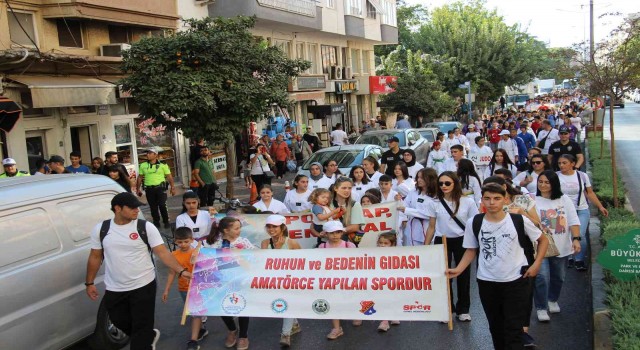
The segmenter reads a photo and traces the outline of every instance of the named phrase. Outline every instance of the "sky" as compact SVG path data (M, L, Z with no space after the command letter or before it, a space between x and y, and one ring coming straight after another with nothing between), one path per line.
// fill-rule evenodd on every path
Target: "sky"
M486 0L486 7L490 9L496 8L499 14L503 16L508 25L519 23L524 30L544 42L550 47L569 47L573 44L589 40L589 0ZM640 0L594 0L594 34L596 42L601 41L622 19L609 16L603 18L599 18L601 14L619 12L625 15L632 13L640 13ZM452 0L405 0L409 5L421 4L431 9L453 2Z

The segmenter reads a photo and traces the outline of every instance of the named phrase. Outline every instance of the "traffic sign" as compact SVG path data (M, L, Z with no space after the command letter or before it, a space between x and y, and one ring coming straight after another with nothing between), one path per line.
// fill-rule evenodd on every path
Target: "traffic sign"
M621 280L632 280L640 276L640 229L633 229L623 236L618 237L608 240L606 247L598 256L597 260L603 267L607 269L616 277Z
M603 108L604 104L604 101L602 97L597 97L595 101L594 111L595 110L599 110L597 109Z

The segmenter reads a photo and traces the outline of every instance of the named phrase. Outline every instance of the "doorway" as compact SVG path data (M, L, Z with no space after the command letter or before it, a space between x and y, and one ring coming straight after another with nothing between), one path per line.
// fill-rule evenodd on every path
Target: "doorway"
M25 135L26 137L26 143L29 166L29 172L36 168L36 162L40 159L44 159L46 153L47 155L46 146L45 131L27 131Z
M81 153L82 164L90 166L92 158L98 156L97 145L93 144L92 140L96 140L96 138L91 136L97 134L95 129L97 125L90 125L86 126L76 126L70 128L72 151Z

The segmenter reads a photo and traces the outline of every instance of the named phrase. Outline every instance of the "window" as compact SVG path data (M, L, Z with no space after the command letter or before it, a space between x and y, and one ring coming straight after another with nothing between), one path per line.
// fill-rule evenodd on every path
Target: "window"
M33 262L33 258L45 256L48 253L52 253L58 251L61 247L56 231L46 211L41 208L36 208L5 216L0 221L0 236L3 242L0 251L0 268L10 265L23 262Z
M368 74L370 73L371 68L370 63L371 51L364 51L363 49L361 57L361 67L363 71L363 73Z
M362 3L363 0L346 0L345 3L345 11L347 15L360 16L362 16L363 12Z
M367 18L372 19L376 19L377 17L377 11L375 7L373 6L369 0L366 1Z
M305 45L304 43L297 43L296 46L296 58L301 59L305 59L304 49Z
M285 40L273 39L272 42L274 47L276 47L280 49L286 57L291 57L291 43L289 40Z
M331 66L335 66L338 64L337 57L337 47L333 46L321 45L322 65L322 69L324 74L330 74Z
M66 47L83 48L82 28L82 24L79 20L61 19L56 20L58 36L59 46Z
M132 35L130 31L127 27L123 26L117 26L109 25L108 27L110 43L130 43Z
M359 50L355 49L351 49L351 63L352 73L359 73L358 60L359 62Z
M395 3L394 3L387 1L383 1L382 20L382 24L390 25L393 26L397 26L396 17L396 10Z
M318 73L318 61L317 54L318 48L317 44L309 44L308 49L308 59L311 63L311 65L309 69L309 73L314 74Z
M111 207L110 203L115 193L103 193L84 198L75 198L71 201L59 203L58 208L62 215L62 221L67 227L74 242L79 242L89 238L92 230L97 223L107 219L110 219L113 215L109 208ZM76 214L82 212L81 216Z
M329 8L334 8L335 4L334 5L334 0L327 0L326 4L328 5L325 5Z
M11 42L20 45L25 46L34 47L34 42L37 43L35 31L34 16L32 13L16 12L8 13L9 30Z

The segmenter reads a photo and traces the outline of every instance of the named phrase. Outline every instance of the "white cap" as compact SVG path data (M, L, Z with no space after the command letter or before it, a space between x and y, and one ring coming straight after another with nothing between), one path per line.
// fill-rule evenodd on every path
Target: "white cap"
M327 232L346 231L343 225L340 221L334 220L328 222L323 225L323 229L326 233Z
M12 158L5 158L2 162L3 167L4 166L11 165L15 165L18 163Z
M285 217L281 215L269 215L266 220L266 224L271 225L279 226L285 223Z
M505 129L506 130L502 130L499 135L501 136L504 135L510 135L510 131Z

